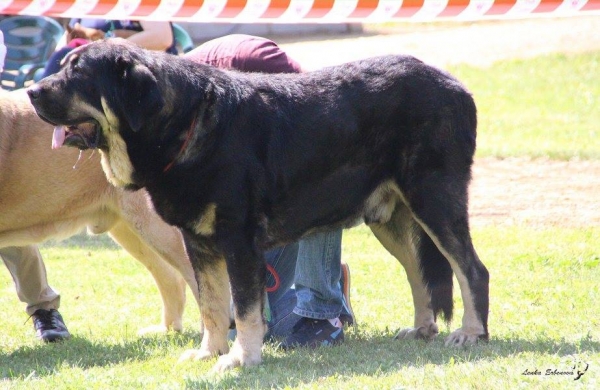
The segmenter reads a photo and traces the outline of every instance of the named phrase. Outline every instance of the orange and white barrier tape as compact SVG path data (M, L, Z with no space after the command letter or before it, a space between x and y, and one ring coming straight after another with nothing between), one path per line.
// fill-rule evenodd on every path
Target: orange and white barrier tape
M600 14L600 0L0 0L0 14L47 15L57 17L81 17L115 19L160 20L212 23L216 22L249 23L259 22L264 23L331 23L405 21L508 19L545 16L554 17Z

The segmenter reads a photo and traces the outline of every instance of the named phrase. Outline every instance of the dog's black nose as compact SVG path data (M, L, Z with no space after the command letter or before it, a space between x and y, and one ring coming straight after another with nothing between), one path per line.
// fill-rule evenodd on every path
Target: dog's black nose
M35 100L39 98L41 94L41 88L37 85L33 85L27 89L27 92L30 98L30 100Z

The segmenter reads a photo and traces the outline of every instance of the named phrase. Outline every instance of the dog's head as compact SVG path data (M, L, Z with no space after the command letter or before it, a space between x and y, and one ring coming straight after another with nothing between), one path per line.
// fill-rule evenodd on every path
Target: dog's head
M133 177L134 171L130 157L131 149L141 140L136 135L146 126L150 127L162 110L164 103L159 84L152 70L158 58L121 38L97 42L75 49L64 59L61 71L40 81L28 90L29 97L39 117L55 126L53 141L54 149L63 145L73 146L82 149L101 149L103 167L110 181L117 186L136 187Z

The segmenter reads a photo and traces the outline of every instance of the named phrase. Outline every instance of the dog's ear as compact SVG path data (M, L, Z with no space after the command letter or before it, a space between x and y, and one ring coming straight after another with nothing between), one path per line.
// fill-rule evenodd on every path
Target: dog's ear
M151 120L152 114L160 111L164 104L164 100L160 91L159 84L157 80L148 67L130 59L120 58L118 63L120 68L123 84L120 98L122 99L121 106L123 110L123 114L132 130L136 132L146 125L147 121Z

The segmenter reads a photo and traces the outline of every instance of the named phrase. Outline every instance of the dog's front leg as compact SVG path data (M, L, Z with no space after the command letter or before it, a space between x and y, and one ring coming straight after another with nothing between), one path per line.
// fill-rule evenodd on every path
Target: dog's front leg
M258 365L261 361L261 351L263 343L263 338L267 329L263 314L266 268L262 252L258 250L248 238L247 234L241 232L237 234L229 232L219 244L226 256L228 270L233 298L237 337L229 353L219 358L214 370L221 372L240 366L251 366Z
M204 331L200 349L187 351L181 356L180 361L190 359L198 360L211 358L228 352L227 332L230 325L230 290L226 264L225 260L208 246L205 241L183 232L186 249L196 275L199 288L200 308Z

